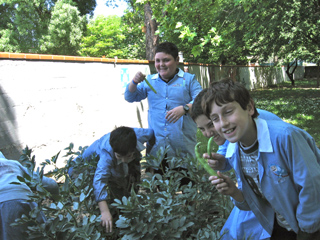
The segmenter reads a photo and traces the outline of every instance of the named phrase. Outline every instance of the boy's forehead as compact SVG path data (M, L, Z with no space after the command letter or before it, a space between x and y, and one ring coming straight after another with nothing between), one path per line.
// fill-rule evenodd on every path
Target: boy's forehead
M212 103L211 108L210 116L214 114L218 113L224 109L228 107L230 107L238 105L241 106L235 101L231 102L218 104L215 102Z
M168 58L173 58L173 55L169 54L171 53L162 52L158 52L155 54L155 58L167 58L170 57Z
M202 114L198 116L195 120L196 123L198 127L202 127L202 126L206 125L212 121L204 114Z

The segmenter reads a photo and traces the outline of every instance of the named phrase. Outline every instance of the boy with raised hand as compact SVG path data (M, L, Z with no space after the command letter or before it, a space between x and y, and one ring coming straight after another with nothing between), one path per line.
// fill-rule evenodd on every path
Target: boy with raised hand
M158 73L147 76L140 72L137 72L132 81L128 84L124 95L127 102L138 102L147 98L149 107L148 114L148 126L154 130L156 142L150 154L155 156L159 149L168 147L167 156L163 156L162 166L167 166L166 157L176 157L178 151L182 159L188 156L195 157L194 149L196 144L196 133L197 129L195 124L190 115L190 109L194 99L202 89L194 74L187 73L178 68L179 62L178 49L176 45L170 42L163 42L158 45L155 50L155 67ZM153 91L147 81L152 85L156 92ZM162 171L157 172L162 174Z
M107 201L115 199L122 199L123 195L129 197L132 186L135 187L135 184L139 183L141 174L140 169L140 161L142 156L140 152L145 148L143 145L146 141L150 148L154 140L154 134L152 129L132 128L123 126L115 129L101 138L97 140L84 151L81 158L89 158L96 154L99 158L98 164L95 173L93 183L95 198L98 204L101 214L101 224L105 227L107 232L112 232L113 224L113 218L108 205ZM136 192L139 189L135 188Z
M271 239L288 239L309 240L320 239L320 151L317 147L313 138L305 131L288 123L281 121L265 120L257 117L257 111L251 99L249 92L242 84L228 80L213 83L203 100L202 106L204 111L211 119L217 132L230 142L227 149L226 157L229 161L221 160L215 170L224 170L230 164L234 169L237 175L238 189L230 178L218 172L219 177L211 176L209 179L222 194L231 196L236 206L241 209L253 211L262 226L271 235Z
M230 239L241 240L245 237L251 237L251 239L269 239L270 235L263 228L256 218L252 211L245 211L238 208L234 207L221 231L222 239ZM204 96L208 91L208 89L203 89L198 95L195 99L192 108L192 112L191 116L196 123L198 128L206 138L214 137L213 139L219 147L218 153L212 153L212 156L208 156L208 154L204 153L204 158L207 158L209 165L213 168L214 163L219 159L224 159L224 158L229 141L219 135L216 131L211 120L205 114L202 109L201 104L202 100ZM281 120L278 116L265 110L257 109L259 113L259 117L264 119L275 120ZM217 159L215 160L209 160L211 159Z

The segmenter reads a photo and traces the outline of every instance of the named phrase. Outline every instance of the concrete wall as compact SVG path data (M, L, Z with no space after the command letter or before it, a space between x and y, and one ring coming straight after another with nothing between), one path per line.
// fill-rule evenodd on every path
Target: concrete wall
M104 134L113 130L115 126L148 127L147 120L148 104L146 100L139 103L129 103L124 100L125 85L131 80L138 70L148 74L156 72L152 62L142 61L114 60L76 57L72 59L59 56L56 60L47 55L17 54L0 53L0 149L7 158L17 159L26 145L33 149L37 162L41 162L51 157L68 146L72 142L76 147L89 145ZM209 65L188 64L189 72L195 74L203 87L208 87L210 82L215 81L223 77L230 76L234 79L245 83L249 89L275 84L284 80L285 76L281 68L259 67L237 67L231 66L225 67ZM183 64L179 67L183 69Z

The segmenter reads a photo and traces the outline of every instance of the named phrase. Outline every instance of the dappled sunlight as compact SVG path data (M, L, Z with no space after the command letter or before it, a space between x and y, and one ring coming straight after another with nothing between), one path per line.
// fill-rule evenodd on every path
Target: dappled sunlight
M320 131L320 126L318 122L320 118L320 113L319 109L320 105L320 89L314 88L306 88L307 83L314 84L314 82L303 81L300 83L296 81L297 86L294 88L277 86L277 88L258 90L250 92L255 102L257 108L263 109L271 112L275 114L287 122L305 130L314 138L319 148L320 146L320 135L318 134ZM302 83L304 88L299 88L298 85Z

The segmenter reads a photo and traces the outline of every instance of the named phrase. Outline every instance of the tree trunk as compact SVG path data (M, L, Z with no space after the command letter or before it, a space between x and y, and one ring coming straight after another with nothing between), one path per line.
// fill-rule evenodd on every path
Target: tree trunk
M317 74L317 88L319 88L320 86L320 62L317 63L318 68L317 71L318 69Z
M158 45L159 41L159 36L157 35L155 35L155 33L157 29L157 24L155 20L153 19L152 18L152 11L150 2L147 2L144 6L144 11L146 31L146 60L154 60L155 54L155 47Z
M297 59L295 59L295 60L291 65L290 62L287 64L286 74L287 74L292 84L292 86L295 86L295 84L293 76L295 69L296 71L297 65ZM290 73L290 69L295 63L295 66L291 72Z

